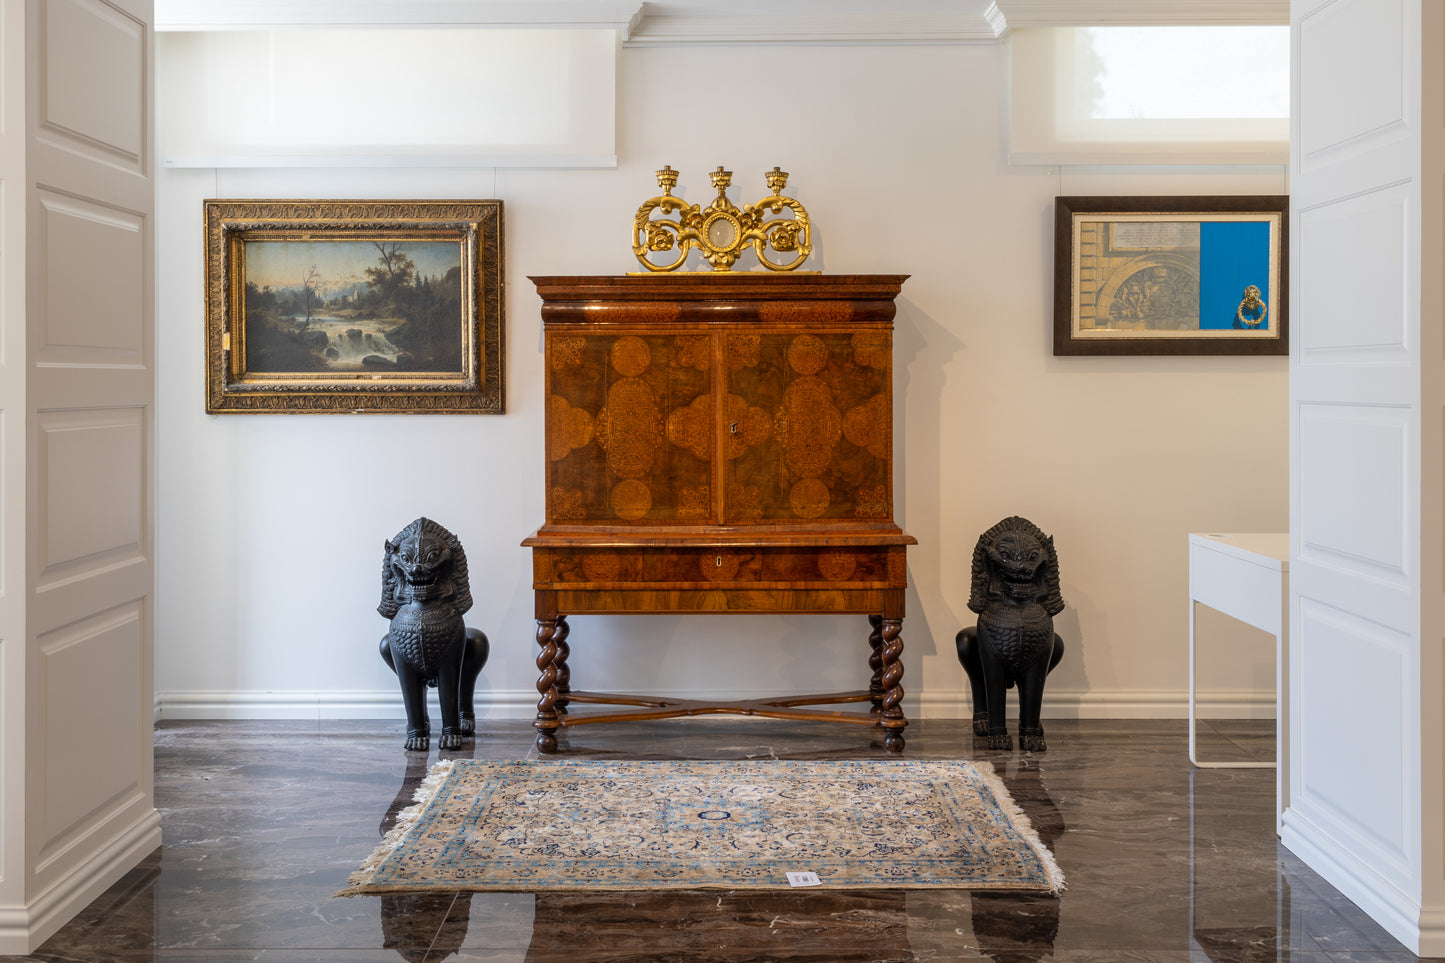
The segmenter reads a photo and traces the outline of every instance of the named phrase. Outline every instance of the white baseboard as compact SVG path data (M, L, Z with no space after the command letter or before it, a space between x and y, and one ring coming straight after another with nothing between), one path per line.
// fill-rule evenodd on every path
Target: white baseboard
M1281 835L1281 843L1416 955L1434 957L1445 953L1445 912L1424 910L1398 887L1296 810L1291 808L1284 814Z
M1188 717L1188 695L1186 690L1073 690L1045 688L1042 717L1046 719L1184 719ZM1274 693L1251 690L1223 690L1196 694L1196 714L1200 719L1221 718L1274 719L1276 707ZM927 692L917 699L905 698L905 711L911 716L921 718L970 718L973 713L972 698L965 692ZM1017 714L1017 694L1011 690L1009 694L1009 716Z
M380 690L288 691L206 690L157 692L155 702L155 720L248 720L405 719L405 713L399 690ZM518 690L514 692L490 692L478 700L478 715L483 718L532 718L536 710L537 692ZM431 704L435 712L435 697L432 693Z
M204 690L156 692L155 720L329 719L405 719L399 691L388 689L341 691L280 691ZM1047 690L1045 694L1044 719L1151 719L1188 717L1186 690ZM1274 693L1231 691L1199 694L1196 707L1200 718L1274 718ZM904 712L912 718L958 719L972 717L972 701L965 692L953 690L905 696ZM518 690L490 690L477 696L478 717L494 719L533 719L538 696L534 689ZM692 690L671 694L704 700L718 700L739 696L736 692ZM795 693L780 690L748 693L748 698L784 697Z
M157 811L151 810L109 844L27 905L21 906L0 906L0 955L28 955L161 845L161 818Z

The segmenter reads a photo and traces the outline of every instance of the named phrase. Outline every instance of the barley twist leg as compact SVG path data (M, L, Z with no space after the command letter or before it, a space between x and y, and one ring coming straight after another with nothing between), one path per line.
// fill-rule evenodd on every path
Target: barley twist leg
M538 731L536 746L540 752L549 753L557 750L556 732L561 724L557 706L559 697L557 687L559 673L555 663L559 649L557 638L559 621L565 625L565 621L559 618L548 619L538 618L537 623L536 639L540 649L536 662L540 675L536 685L540 696L537 714L533 724Z
M571 652L567 641L570 630L566 615L558 615L554 640L557 650L553 663L556 670L556 684L557 700L555 708L559 715L565 715L569 704L570 684L570 669L567 662Z
M903 647L901 636L901 618L882 618L881 625L883 645L880 653L882 665L879 681L884 690L879 724L884 728L884 743L887 750L900 753L904 747L903 730L908 724L901 707L904 691L900 684L903 673L901 658Z
M869 666L872 671L869 693L872 706L871 711L872 715L879 715L883 709L884 688L881 681L883 663L881 653L883 645L882 615L869 615L868 618L871 628L869 639L870 649Z

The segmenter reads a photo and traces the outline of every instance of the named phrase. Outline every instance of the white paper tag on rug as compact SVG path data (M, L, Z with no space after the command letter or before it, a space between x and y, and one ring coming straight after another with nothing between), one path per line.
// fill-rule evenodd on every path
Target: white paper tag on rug
M821 885L821 881L815 872L787 872L787 876L790 886L794 887L815 886Z

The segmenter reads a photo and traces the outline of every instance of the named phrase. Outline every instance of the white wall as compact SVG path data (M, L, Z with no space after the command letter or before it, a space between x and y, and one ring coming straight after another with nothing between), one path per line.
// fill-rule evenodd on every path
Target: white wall
M536 673L528 554L517 543L543 521L543 408L538 299L527 275L623 273L634 267L627 232L638 203L657 192L653 171L671 163L692 201L710 197L706 172L721 163L734 172L734 202L764 195L761 172L779 164L815 220L821 269L831 273L907 273L895 330L897 518L921 543L911 552L904 685L908 713L967 714L966 683L953 651L953 634L974 619L965 607L970 556L978 534L1007 514L1025 514L1057 539L1067 608L1055 622L1069 650L1046 690L1046 715L1184 715L1187 531L1281 531L1288 525L1285 358L1052 358L1052 199L1056 194L1285 193L1284 168L1107 170L1010 167L1005 160L1006 45L962 46L626 49L619 53L617 170L165 170L160 181L158 322L159 560L157 671L162 716L400 714L395 682L374 651L386 625L377 613L381 542L422 513L455 530L468 550L476 605L469 620L490 634L494 652L478 688L493 713L530 717ZM204 197L499 197L506 205L507 414L503 416L205 416L203 398L201 201ZM842 617L576 617L571 664L578 687L680 692L854 688L866 679L866 622ZM1202 676L1224 696L1266 714L1273 710L1272 651L1207 618L1200 633L1219 631L1229 672ZM450 97L438 109L466 109Z

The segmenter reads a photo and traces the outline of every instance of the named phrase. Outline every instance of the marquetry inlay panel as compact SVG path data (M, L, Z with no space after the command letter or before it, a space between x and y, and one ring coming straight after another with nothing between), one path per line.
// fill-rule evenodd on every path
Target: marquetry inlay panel
M755 421L751 428L756 438L728 460L729 482L756 492L756 499L726 511L726 521L801 519L878 519L891 517L891 381L888 331L845 331L814 333L783 332L727 334L724 352L729 359L726 390L750 411L770 412L772 425L766 436Z
M712 409L711 350L694 335L645 334L593 335L551 337L547 342L550 390L547 433L549 468L548 517L558 521L658 523L687 519L703 522L712 517L711 492L714 443Z
M611 334L553 334L547 341L550 394L548 406L549 518L567 522L702 522L767 523L783 520L865 520L891 517L891 342L887 329L729 329L699 334L688 328L673 331L661 330ZM847 319L851 314L832 302L823 305L822 317ZM802 309L788 313L775 304L759 314L807 317ZM654 305L647 305L635 321L660 315ZM721 359L720 379L714 377L714 358ZM720 460L723 477L713 477Z

